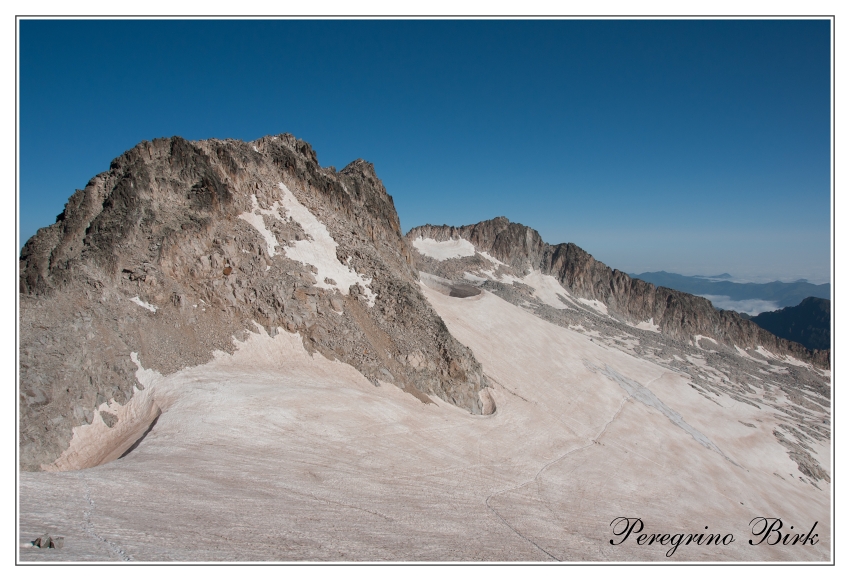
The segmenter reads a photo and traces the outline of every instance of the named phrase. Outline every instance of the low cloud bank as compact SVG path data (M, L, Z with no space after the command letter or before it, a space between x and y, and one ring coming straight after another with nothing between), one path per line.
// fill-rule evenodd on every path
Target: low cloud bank
M753 316L763 312L779 310L778 302L770 301L759 299L733 300L728 296L720 295L699 295L711 301L714 306L721 309L746 313Z

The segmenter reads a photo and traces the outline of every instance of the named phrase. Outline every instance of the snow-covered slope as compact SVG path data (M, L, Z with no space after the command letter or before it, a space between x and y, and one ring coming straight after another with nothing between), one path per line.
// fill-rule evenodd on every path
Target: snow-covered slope
M691 387L687 376L610 346L593 337L551 323L486 291L467 298L454 298L423 285L421 289L454 336L471 349L489 377L496 413L476 416L436 399L429 405L387 383L371 384L354 367L305 351L301 336L282 331L272 338L260 326L232 355L220 353L211 362L167 376L142 375L162 414L148 435L126 457L91 469L70 472L21 474L21 559L72 560L449 560L829 560L830 491L824 480L819 488L803 476L773 435L780 409L765 397L757 408L722 394L707 397ZM736 541L726 546L680 546L672 557L664 557L669 546L610 545L615 517L642 517L646 533L732 533ZM820 543L814 546L749 546L748 522L758 516L779 516L787 526L808 530L816 520ZM63 550L44 550L26 546L43 531L66 536ZM826 445L815 441L811 450L829 471Z

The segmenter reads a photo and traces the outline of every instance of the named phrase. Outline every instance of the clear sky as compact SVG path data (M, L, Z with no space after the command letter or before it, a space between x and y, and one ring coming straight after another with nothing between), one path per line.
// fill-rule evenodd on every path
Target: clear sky
M56 219L69 195L139 141L177 134L191 140L215 137L249 140L286 131L313 144L321 164L341 168L358 157L371 161L395 202L404 230L423 223L463 225L502 215L537 229L548 243L574 242L610 266L629 272L664 270L686 274L730 273L741 279L830 280L830 21L21 21L20 26L20 243Z

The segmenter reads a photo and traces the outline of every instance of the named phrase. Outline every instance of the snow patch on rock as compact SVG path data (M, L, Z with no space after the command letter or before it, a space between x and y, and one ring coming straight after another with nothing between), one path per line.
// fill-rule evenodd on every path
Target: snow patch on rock
M735 345L735 348L738 354L742 357L758 363L764 363L764 362L755 358L750 355L743 349Z
M583 304L590 307L604 315L609 316L608 310L606 305L596 299L592 299L578 298L577 300Z
M157 311L157 307L146 302L142 300L137 296L130 298L129 300L142 307L150 311L155 313Z
M295 241L294 246L285 247L284 252L288 258L313 266L318 270L316 287L328 289L336 288L344 295L349 294L349 287L358 283L363 288L370 307L374 305L376 296L368 286L373 280L361 275L348 265L340 262L336 253L337 244L323 224L303 205L295 197L283 183L278 183L279 187L283 193L282 204L287 216L295 220L312 239ZM325 279L330 279L334 283L328 283Z
M660 329L658 325L654 324L654 318L651 317L648 321L643 321L634 326L639 329L644 330L651 331L656 333L660 333Z
M479 254L487 260L498 265L507 267L507 265L494 257L485 252L478 252L478 255Z
M348 295L350 286L358 284L362 287L370 307L374 305L376 296L369 287L373 279L362 276L347 264L341 263L337 257L336 249L338 245L326 228L304 205L299 202L288 188L281 181L278 185L282 193L282 200L274 202L270 210L260 208L256 196L252 194L252 212L242 213L239 217L253 226L263 237L266 242L269 256L274 257L279 243L273 233L267 229L262 215L269 215L279 219L290 218L297 222L304 231L312 239L295 241L293 246L284 246L284 254L291 259L317 268L315 287L327 289L337 289L344 295ZM334 281L330 283L325 280Z
M760 345L756 347L755 351L768 359L778 359L778 357L770 351L766 350L763 346Z
M541 271L533 270L520 281L534 289L534 296L542 302L557 309L568 309L570 307L564 303L564 300L572 302L567 292L553 276L549 275L544 275Z
M816 369L811 365L800 360L790 355L785 354L783 357L782 362L788 364L800 367L812 369Z
M540 271L532 269L530 273L521 278L505 273L498 276L494 270L485 270L481 271L485 278L468 273L464 273L464 278L474 282L483 282L488 279L507 284L520 283L533 288L533 296L545 304L558 309L567 309L572 308L565 302L575 304L566 290L553 276L544 274ZM500 265L506 266L496 259L491 257L485 253L479 253L489 260Z
M524 284L524 277L520 278L513 275L504 273L497 276L494 271L483 271L486 275L490 276L494 279L505 284L509 284L518 283Z
M263 210L259 205L256 196L252 194L252 211L240 214L239 217L247 222L255 228L263 237L267 245L267 251L270 257L274 257L276 253L275 249L279 244L275 236L266 226L262 216L265 215L271 215L279 218L279 202L275 202L270 210Z
M479 283L487 281L488 279L484 277L477 276L468 272L464 272L463 277L466 280L473 281L471 282Z
M710 341L717 345L717 341L714 339L710 337L704 336L697 334L698 335L694 335L694 346L700 349L704 349L700 346L700 340L703 339Z
M456 239L438 242L434 239L418 237L412 243L415 248L422 254L431 258L441 261L454 258L474 256L476 252L474 246L468 241L464 239Z
M131 352L130 357L131 361L137 366L137 370L135 374L137 381L145 388L149 388L154 387L157 382L162 379L162 375L158 372L154 370L144 368L141 363L136 352Z

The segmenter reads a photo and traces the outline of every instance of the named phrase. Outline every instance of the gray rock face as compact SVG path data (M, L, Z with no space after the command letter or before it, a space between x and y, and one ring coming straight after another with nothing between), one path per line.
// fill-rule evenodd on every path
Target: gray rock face
M234 351L234 341L260 324L273 336L279 327L302 335L306 348L353 365L371 381L391 381L426 403L430 394L478 414L487 405L477 395L482 387L481 367L468 349L454 339L420 292L412 253L402 234L392 199L368 162L357 160L339 172L320 166L310 145L287 134L246 143L234 140L190 142L178 137L141 143L112 162L109 171L94 177L83 190L74 192L56 223L41 230L25 244L20 257L21 467L32 471L55 460L68 446L74 426L103 420L111 429L116 417L101 406L129 401L137 388L132 352L144 367L166 374L211 360L213 350ZM286 249L313 238L296 219L278 210L282 184L325 226L336 245L336 261L370 282L341 288L333 277L319 276L317 266L287 257ZM272 247L256 225L264 226L278 244Z
M42 534L37 539L32 542L33 546L43 549L60 549L64 547L64 536L51 536L46 534Z
M536 230L501 217L471 225L458 227L427 225L413 228L406 236L411 241L419 237L437 240L465 239L472 243L478 251L487 253L520 272L527 272L531 267L554 277L575 296L604 303L609 311L634 323L652 318L664 334L680 340L687 340L696 335L710 337L729 346L736 345L745 349L761 346L777 354L787 354L826 369L830 367L829 350L810 350L799 344L777 337L733 312L715 310L707 299L650 284L608 267L574 244L551 245L544 242ZM428 269L419 258L422 271Z

